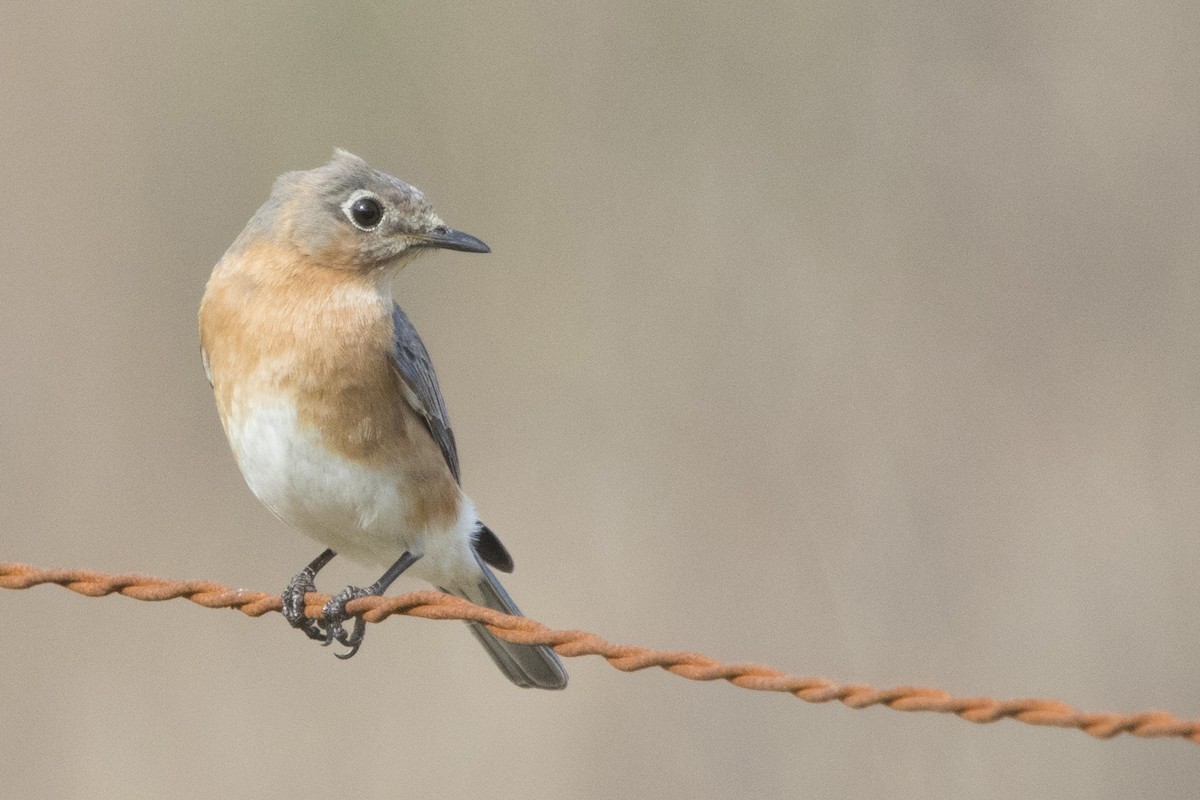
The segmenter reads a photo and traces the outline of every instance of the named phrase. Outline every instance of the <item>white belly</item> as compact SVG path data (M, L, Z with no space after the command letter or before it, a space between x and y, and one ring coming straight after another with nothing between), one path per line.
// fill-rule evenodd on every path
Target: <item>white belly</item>
M450 530L408 530L409 504L397 475L384 469L368 467L327 450L312 433L300 427L292 404L281 402L270 404L254 403L254 408L227 422L228 437L245 480L256 496L280 519L353 561L376 566L390 566L405 550L422 556L410 572L435 584L452 586L478 570L470 547L476 519L472 505L464 496L460 518Z

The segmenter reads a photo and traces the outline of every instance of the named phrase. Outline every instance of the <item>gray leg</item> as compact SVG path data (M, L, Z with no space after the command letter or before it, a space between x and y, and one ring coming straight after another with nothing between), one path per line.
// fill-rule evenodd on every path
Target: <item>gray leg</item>
M311 638L317 640L325 640L325 633L319 629L318 623L305 617L305 595L310 592L315 592L314 580L317 573L337 555L334 550L328 548L292 579L282 593L283 607L283 614L291 626L302 630Z
M366 589L353 586L347 587L330 599L323 609L323 620L322 624L325 628L324 634L314 638L323 638L323 644L328 645L335 641L351 649L347 653L336 654L339 659L347 659L355 655L361 644L365 634L366 624L362 617L356 617L354 626L350 634L345 631L342 624L350 618L345 609L347 603L355 599L371 596L381 596L402 573L420 558L406 551L376 582Z

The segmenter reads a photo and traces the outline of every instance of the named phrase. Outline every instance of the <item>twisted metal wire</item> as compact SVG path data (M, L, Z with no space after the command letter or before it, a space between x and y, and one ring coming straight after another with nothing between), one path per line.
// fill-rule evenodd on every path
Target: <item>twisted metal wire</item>
M684 678L701 681L722 680L746 689L787 693L811 703L837 701L854 710L880 705L897 710L951 713L977 724L1008 718L1032 725L1078 729L1096 738L1107 739L1125 733L1144 738L1179 738L1200 744L1200 719L1185 720L1163 710L1128 714L1102 712L1086 714L1055 698L1000 700L987 697L955 697L937 688L910 686L879 689L865 684L840 684L823 678L794 676L760 664L721 662L698 653L661 651L639 646L613 644L587 631L551 629L529 618L506 615L430 589L389 597L367 597L348 602L347 611L375 624L395 614L431 619L473 621L486 625L496 636L515 643L548 645L564 657L599 655L617 669L628 672L657 667ZM43 584L54 584L93 598L115 593L140 600L155 601L183 598L208 608L232 608L254 618L282 609L279 595L236 589L205 581L172 581L137 574L113 575L87 570L44 569L17 563L0 563L0 588L23 589ZM318 620L329 595L311 593L306 596L306 616Z

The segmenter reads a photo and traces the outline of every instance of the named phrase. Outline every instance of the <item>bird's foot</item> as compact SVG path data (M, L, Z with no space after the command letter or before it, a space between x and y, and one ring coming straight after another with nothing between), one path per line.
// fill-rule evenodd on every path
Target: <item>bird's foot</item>
M292 627L302 630L310 638L320 641L326 641L326 633L320 629L319 624L305 615L305 597L307 593L316 591L314 580L315 576L314 571L309 567L294 576L282 593L282 613Z
M348 586L329 600L323 608L323 618L320 624L324 629L323 644L327 646L335 641L349 648L348 652L334 654L340 659L348 659L355 655L362 643L365 633L366 624L362 616L354 617L354 626L348 634L342 624L352 617L346 611L346 605L353 600L378 594L379 593L353 586Z

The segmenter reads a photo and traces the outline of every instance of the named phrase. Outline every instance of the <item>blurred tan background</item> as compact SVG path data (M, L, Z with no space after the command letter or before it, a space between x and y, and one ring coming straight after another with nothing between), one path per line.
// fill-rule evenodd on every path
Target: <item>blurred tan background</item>
M532 617L616 639L880 685L926 683L964 694L1059 697L1086 710L1164 709L1200 717L1200 491L1200 52L1194 3L1018 3L968 9L955 2L708 5L667 3L385 5L210 7L144 3L4 4L0 9L0 212L5 288L0 309L0 560L199 578L276 592L319 548L273 519L246 490L226 447L200 363L194 317L208 272L283 171L320 165L341 145L424 189L447 221L488 241L491 257L438 253L399 276L395 290L434 354L457 434L467 489L518 560L507 586ZM1182 742L1095 741L1080 733L816 705L648 673L624 676L596 659L571 660L565 694L521 692L506 683L461 625L398 619L373 629L360 656L343 664L274 617L255 621L178 602L158 606L43 589L0 593L0 783L7 798L391 796L560 798L689 797L1194 797L1200 788L1200 752ZM328 591L378 576L338 563L321 576Z

